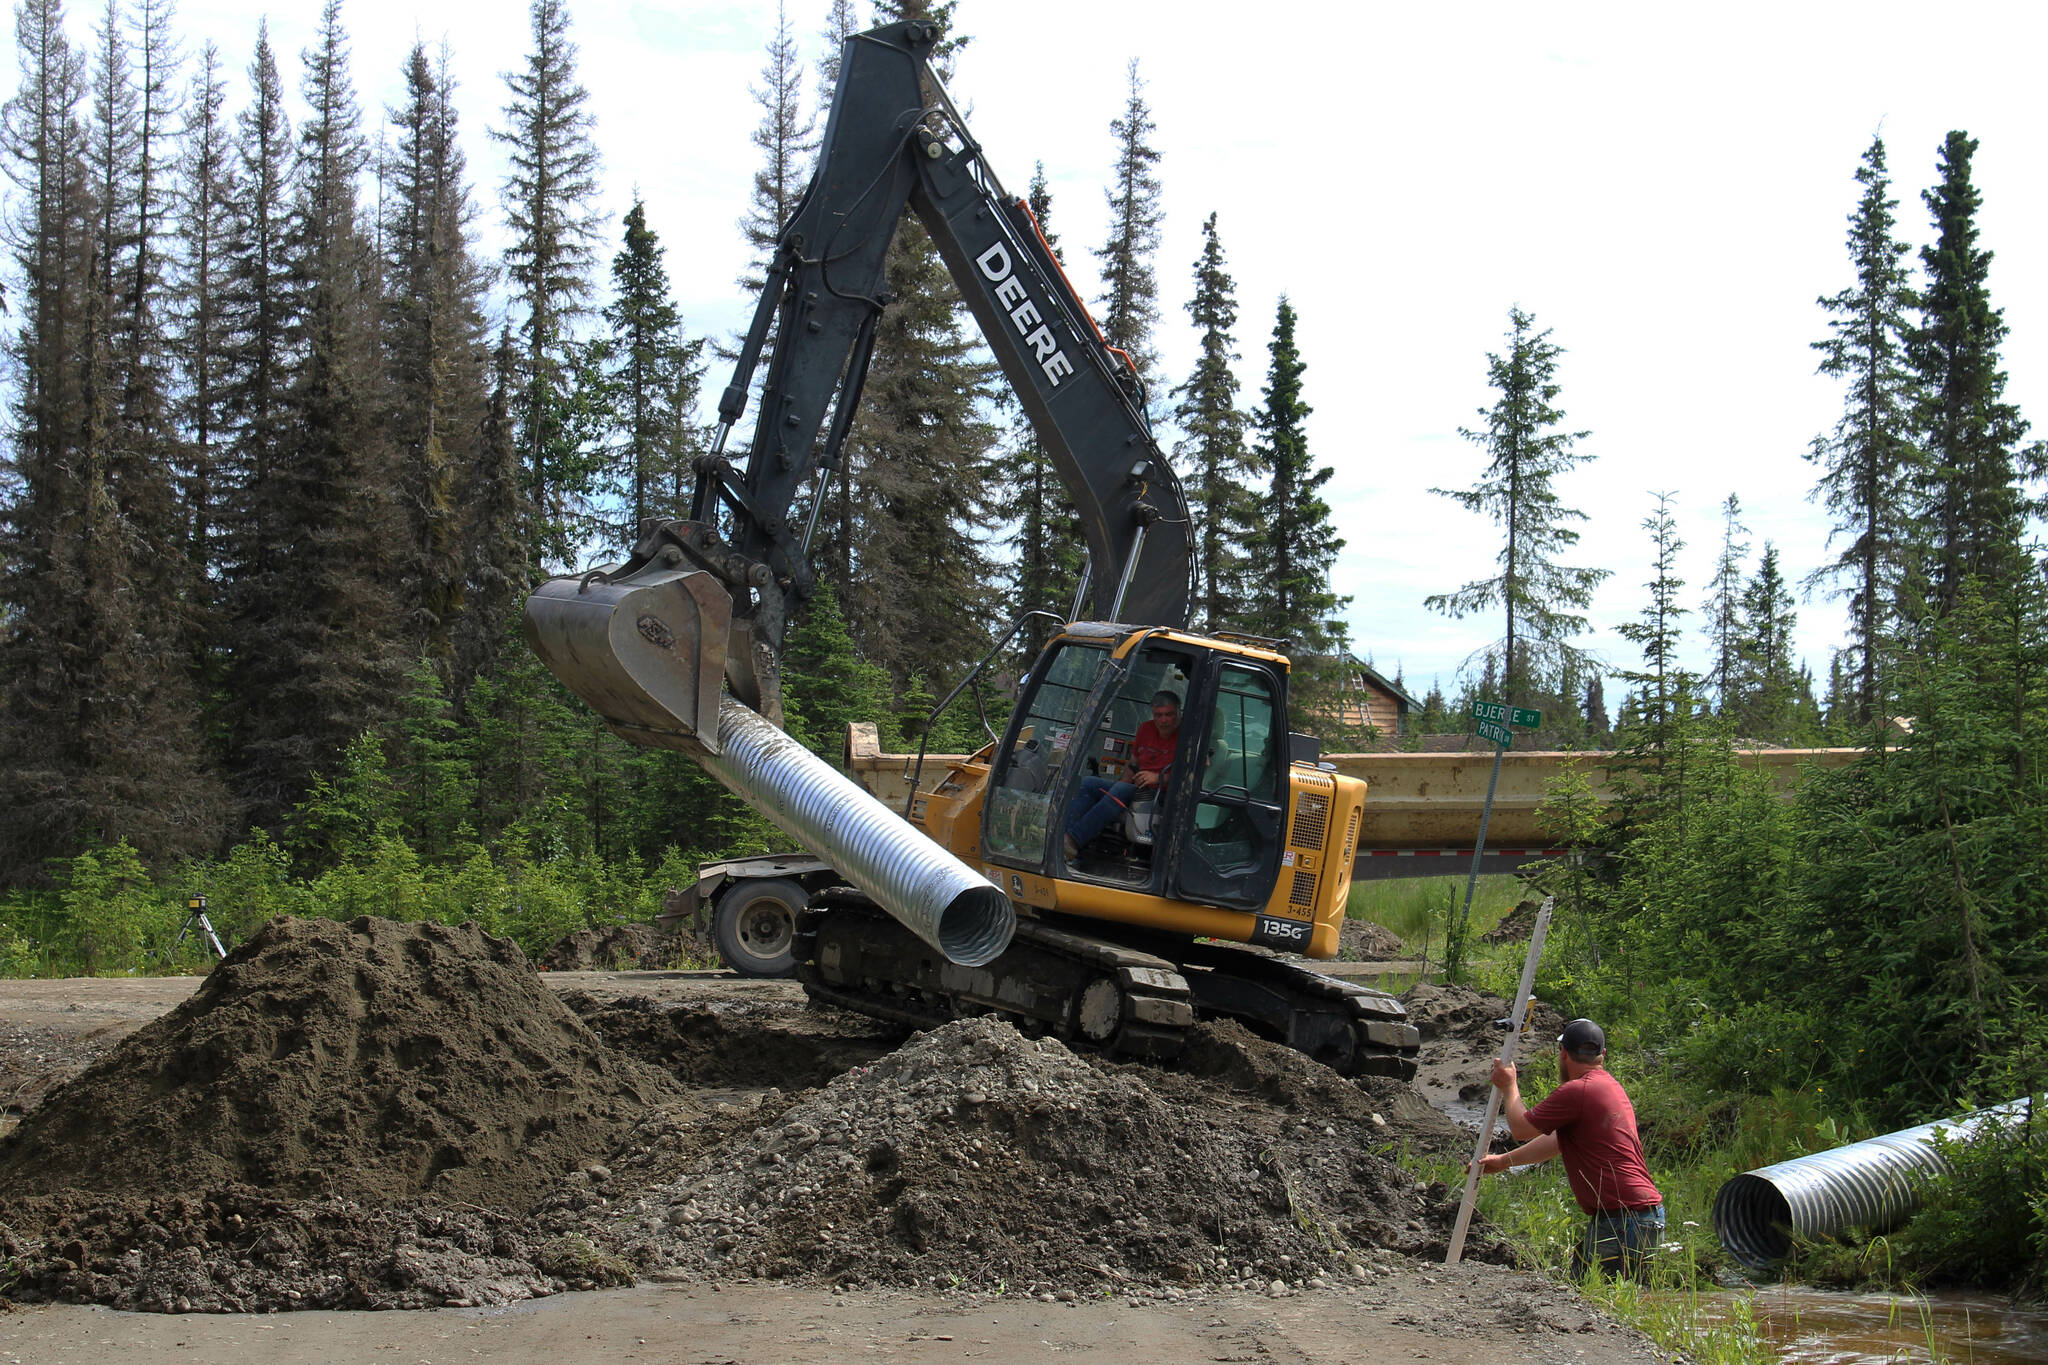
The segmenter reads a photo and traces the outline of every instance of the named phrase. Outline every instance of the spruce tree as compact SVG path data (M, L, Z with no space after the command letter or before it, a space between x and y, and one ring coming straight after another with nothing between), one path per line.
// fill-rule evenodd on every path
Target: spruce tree
M766 266L809 178L809 157L815 146L816 118L803 109L800 55L782 3L778 0L775 30L767 46L767 60L761 72L762 84L750 90L763 115L751 137L763 158L755 174L750 204L738 224L749 249L749 264L739 283L751 296L764 288Z
M1257 497L1250 480L1260 471L1247 442L1247 416L1238 405L1235 283L1227 271L1217 231L1217 215L1212 212L1204 224L1203 250L1194 267L1195 291L1186 307L1199 333L1199 356L1187 380L1173 392L1181 399L1174 416L1185 435L1175 452L1188 472L1198 521L1196 533L1197 600L1200 617L1210 629L1219 629L1244 616L1248 602L1246 549L1257 517Z
M1103 282L1101 327L1108 344L1126 355L1138 379L1149 383L1158 361L1152 335L1158 323L1157 284L1153 260L1160 241L1163 212L1156 168L1162 156L1151 142L1155 127L1145 99L1135 57L1127 67L1128 86L1124 110L1109 126L1118 147L1111 185L1104 191L1111 219L1105 244L1094 252L1101 265Z
M1723 538L1708 597L1702 604L1703 631L1710 645L1709 666L1702 685L1713 690L1724 713L1728 712L1739 659L1739 618L1742 594L1742 568L1750 543L1740 538L1749 530L1740 523L1740 505L1736 494L1730 492L1723 505Z
M611 263L615 297L604 313L612 349L612 392L618 397L620 430L611 480L624 512L623 525L615 528L611 539L631 543L641 523L654 515L663 498L664 455L672 435L670 373L687 362L658 236L647 224L644 204L636 200L626 217L623 244Z
M1609 717L1604 695L1604 680L1599 672L1595 671L1589 677L1586 684L1581 710L1589 739L1596 745L1602 745L1609 741L1613 727Z
M533 43L522 68L506 74L511 99L504 108L506 127L491 132L507 149L509 170L502 184L502 198L513 241L505 253L521 340L521 390L515 411L524 470L524 500L536 523L527 534L534 561L568 562L575 547L575 522L590 470L568 434L573 387L571 330L588 306L600 217L595 205L599 164L586 91L577 77L577 45L570 40L567 0L533 0L530 13Z
M289 343L296 363L281 405L284 431L272 477L281 544L272 550L275 569L253 595L250 631L235 652L234 693L244 706L235 735L238 781L257 822L271 828L322 770L340 759L350 742L392 713L401 684L403 655L399 640L402 534L393 492L396 480L381 416L375 261L358 219L357 180L367 163L337 0L326 0L315 42L303 55L302 91L309 114L299 133L296 186L285 243L290 305Z
M1685 581L1676 575L1678 556L1685 546L1670 510L1671 493L1655 493L1655 509L1641 523L1651 538L1653 577L1644 584L1650 595L1636 620L1617 625L1616 632L1639 648L1642 665L1619 675L1632 686L1624 704L1614 743L1629 764L1647 772L1639 785L1624 784L1622 819L1630 823L1655 810L1684 802L1694 718L1694 677L1680 665L1685 608L1678 603Z
M994 373L966 324L960 295L923 226L906 211L884 265L884 286L890 299L878 319L874 354L861 407L850 430L846 454L853 495L840 503L841 524L830 531L822 561L834 566L841 603L860 652L901 683L921 668L936 676L953 676L985 651L998 581L979 530L991 520L990 457L996 443L995 427L983 415ZM876 22L930 18L947 34L929 58L942 79L967 37L951 29L952 5L915 0L879 0Z
M1678 618L1690 613L1677 602L1684 580L1676 576L1677 559L1684 546L1670 509L1671 493L1657 492L1655 509L1641 524L1650 535L1653 552L1653 578L1645 584L1651 596L1637 621L1620 624L1615 631L1641 649L1643 669L1623 676L1640 686L1639 699L1645 723L1654 729L1670 724L1680 690L1682 629Z
M124 838L155 863L210 851L227 831L228 807L203 746L175 616L163 617L164 577L176 582L186 561L168 525L170 470L143 462L121 438L117 348L121 275L107 266L135 240L124 219L103 216L92 186L107 184L107 157L109 120L88 123L85 65L66 40L63 10L52 0L33 0L18 13L19 86L4 112L3 160L23 194L7 218L7 241L22 275L12 353L16 368L14 439L0 558L0 604L8 623L0 638L0 778L7 786L11 817L0 825L0 881L13 884L45 878L45 860ZM124 202L132 203L133 162L124 160L111 177ZM100 113L119 104L118 84L103 81Z
M1978 143L1960 131L1951 131L1940 150L1940 184L1922 193L1937 236L1920 254L1927 281L1920 295L1921 319L1909 338L1908 354L1919 385L1917 416L1926 454L1926 513L1933 539L1928 551L1928 608L1945 614L1959 601L1964 581L1973 576L1996 582L2022 571L2023 498L2015 476L2015 457L2028 429L2016 406L2006 401L1999 349L2008 331L2001 311L1991 305L1987 282L1992 253L1979 245L1976 215L1982 197L1971 181L1971 162Z
M518 658L529 653L518 636L517 614L532 583L532 562L525 537L531 519L525 505L514 409L519 396L518 347L509 323L503 327L493 354L489 395L462 485L462 504L468 511L466 608L458 627L453 697L468 708L471 688L478 678L495 673L506 648Z
M818 96L817 104L820 109L829 110L836 91L844 42L861 30L854 0L830 0L826 24L821 34L822 42L817 68Z
M220 474L218 525L226 649L231 676L258 659L270 643L271 605L281 592L293 492L286 475L287 397L297 353L291 330L294 314L286 241L295 182L292 135L284 110L284 93L265 24L261 24L249 71L250 99L237 118L232 164L239 193L233 202L222 294L222 387L228 427ZM229 688L224 724L239 731L256 698ZM268 803L269 829L290 795L279 786Z
M1285 640L1293 663L1294 725L1335 741L1348 640L1341 614L1351 600L1333 593L1329 572L1345 541L1337 535L1322 491L1335 472L1329 465L1318 465L1307 443L1306 420L1313 410L1302 395L1305 366L1296 341L1297 314L1284 294L1279 301L1269 351L1268 377L1252 421L1258 434L1258 458L1270 477L1249 548L1252 612L1247 624L1256 633Z
M1800 672L1793 659L1793 633L1797 620L1792 595L1780 569L1777 548L1767 541L1755 572L1742 591L1738 632L1738 671L1735 678L1733 714L1742 736L1779 744L1792 739L1798 728L1796 715L1801 699ZM1811 703L1809 680L1804 701Z
M1570 523L1585 520L1585 514L1562 503L1553 485L1557 478L1590 459L1574 447L1590 433L1557 430L1565 415L1555 404L1560 391L1555 372L1562 349L1550 340L1550 331L1535 332L1533 317L1517 307L1511 309L1507 351L1488 355L1490 381L1500 396L1492 407L1479 410L1486 423L1483 429L1460 428L1460 435L1487 451L1489 463L1479 482L1469 490L1431 490L1493 520L1504 532L1498 574L1425 599L1426 606L1456 619L1499 605L1505 613L1504 637L1484 650L1486 657L1500 659L1505 701L1528 697L1562 675L1571 660L1586 668L1591 661L1570 641L1588 628L1584 613L1607 570L1565 566L1557 558L1580 540Z
M1872 721L1882 704L1881 660L1895 632L1900 593L1906 590L1908 560L1915 537L1912 491L1921 479L1921 459L1913 428L1917 403L1914 374L1908 362L1909 312L1915 302L1904 261L1908 248L1897 237L1883 138L1874 137L1855 175L1864 192L1850 218L1847 239L1855 283L1819 303L1831 316L1829 337L1812 344L1823 356L1819 371L1845 383L1844 411L1831 433L1816 437L1807 458L1821 469L1815 493L1833 516L1832 536L1846 540L1839 557L1817 570L1808 583L1837 582L1848 606L1855 688L1853 714L1860 723Z
M209 42L203 50L188 101L176 193L175 271L177 280L172 327L184 464L185 528L196 609L210 619L217 613L218 575L226 549L218 542L226 451L234 430L229 400L232 343L227 294L236 205L241 196L234 165L231 127L225 114L226 91L217 48ZM213 621L204 634L215 639L220 623Z
M384 159L383 266L388 292L383 323L387 425L397 463L407 536L403 570L406 650L432 659L446 688L453 680L456 629L466 605L469 522L460 499L463 474L475 461L474 445L481 437L486 397L481 303L484 273L471 256L468 229L471 214L446 49L431 63L423 44L415 43L404 65L405 99L389 116L397 134Z
M841 763L847 724L854 721L880 721L890 705L893 689L885 672L859 656L830 581L821 584L791 628L784 653L785 689L791 732L798 735L812 750L837 766Z

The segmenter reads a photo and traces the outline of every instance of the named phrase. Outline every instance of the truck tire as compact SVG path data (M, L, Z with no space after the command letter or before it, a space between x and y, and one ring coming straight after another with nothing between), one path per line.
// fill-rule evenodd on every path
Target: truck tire
M723 961L742 976L769 978L792 976L794 970L793 943L797 917L807 905L808 895L797 882L782 878L738 880L720 895L713 912L714 939Z

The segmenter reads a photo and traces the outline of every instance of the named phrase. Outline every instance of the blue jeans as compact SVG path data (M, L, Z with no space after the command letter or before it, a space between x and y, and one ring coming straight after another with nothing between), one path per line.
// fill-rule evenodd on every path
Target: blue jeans
M1084 778L1067 811L1067 834L1079 845L1086 845L1123 814L1137 790L1133 783L1097 776L1089 776Z
M1590 1264L1598 1264L1604 1273L1612 1276L1637 1274L1644 1259L1655 1252L1666 1224L1664 1207L1660 1205L1652 1209L1605 1211L1592 1215L1581 1243L1574 1251L1573 1268L1574 1275L1583 1275Z

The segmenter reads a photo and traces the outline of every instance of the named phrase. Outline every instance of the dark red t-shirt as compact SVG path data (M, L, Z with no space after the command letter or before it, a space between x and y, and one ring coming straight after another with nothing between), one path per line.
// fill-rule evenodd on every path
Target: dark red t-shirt
M1134 771L1159 773L1162 786L1173 759L1178 733L1172 738L1162 737L1154 721L1146 720L1137 729L1132 740Z
M1603 1067L1561 1085L1525 1115L1531 1125L1543 1133L1555 1133L1574 1197L1586 1213L1653 1208L1663 1201L1648 1172L1631 1102L1621 1086Z

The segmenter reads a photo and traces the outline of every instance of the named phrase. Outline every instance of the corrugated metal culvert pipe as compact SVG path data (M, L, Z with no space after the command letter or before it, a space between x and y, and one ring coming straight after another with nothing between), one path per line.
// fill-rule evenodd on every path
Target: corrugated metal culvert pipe
M1806 1237L1832 1236L1852 1227L1881 1231L1897 1226L1919 1206L1927 1182L1948 1168L1932 1139L1940 1131L1953 1140L1968 1140L1989 1124L2009 1125L2026 1119L2030 1100L2024 1099L1950 1119L1926 1124L1741 1174L1724 1184L1715 1200L1711 1217L1719 1240L1730 1253L1753 1268L1766 1268L1790 1254L1793 1232Z
M1015 931L1016 910L1004 893L837 770L739 701L724 695L718 711L718 754L697 753L697 760L747 804L831 864L833 868L913 932L957 964L983 966L1005 951Z

